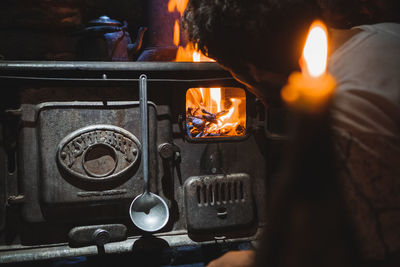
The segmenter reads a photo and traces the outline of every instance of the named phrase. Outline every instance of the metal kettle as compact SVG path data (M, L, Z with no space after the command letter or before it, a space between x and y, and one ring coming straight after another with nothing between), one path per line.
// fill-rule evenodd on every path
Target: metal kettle
M139 27L135 42L132 42L129 32L127 30L128 26L126 22L122 23L107 16L102 16L90 21L84 29L74 33L79 39L77 43L76 52L78 60L99 61L131 61L141 48L144 34L148 27Z

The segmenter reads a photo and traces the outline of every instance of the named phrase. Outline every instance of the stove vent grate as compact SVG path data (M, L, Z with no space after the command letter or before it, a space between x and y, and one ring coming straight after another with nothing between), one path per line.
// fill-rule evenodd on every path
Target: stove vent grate
M189 231L210 231L227 230L236 226L245 226L251 224L255 218L254 205L251 180L249 175L241 173L236 174L222 175L210 175L189 177L185 182L184 189L185 196L186 220Z
M236 180L231 182L215 182L209 184L197 185L196 190L197 202L199 206L208 205L216 205L220 204L233 203L241 201L245 201L245 196L244 192L245 188L244 182L240 180Z

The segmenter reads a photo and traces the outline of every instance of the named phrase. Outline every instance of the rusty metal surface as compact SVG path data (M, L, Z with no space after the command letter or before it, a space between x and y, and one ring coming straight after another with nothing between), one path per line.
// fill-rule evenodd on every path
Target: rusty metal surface
M240 173L239 174L217 175L210 175L189 177L186 181L184 187L186 218L187 226L189 232L201 232L212 233L216 236L233 230L231 228L245 228L251 226L255 221L255 208L254 204L251 180L248 174Z
M37 154L41 157L28 161L23 160L21 165L22 171L21 178L25 193L30 200L35 190L26 190L34 187L35 180L41 184L41 188L35 193L39 195L44 216L51 220L74 219L78 220L87 219L84 213L83 208L94 202L105 204L110 201L120 201L122 204L132 199L141 192L142 183L141 170L137 156L139 147L140 131L136 125L140 125L140 114L137 101L122 105L87 105L83 103L47 103L34 107L37 114L37 119L32 121L24 121L24 125L31 124L22 128L21 133L23 137L25 130L35 129L34 139L26 139L22 138L21 143L36 143L37 150L26 151L21 157L28 156L32 154ZM83 157L92 145L85 146L82 140L82 135L92 132L100 135L98 141L94 142L111 148L120 163L115 165L112 173L103 177L95 177L87 173L89 161ZM153 104L150 109L150 136L152 153L151 164L151 174L157 177L157 164L155 140L156 136L155 108ZM117 133L122 134L129 138L133 149L136 149L136 154L130 163L125 158L121 148L116 149L120 142L128 141L117 139ZM70 161L75 163L68 168L61 156L62 152L67 153L66 146L73 145ZM32 214L31 201L24 205L23 212L27 220L39 214ZM83 210L79 217L73 215L73 210L62 208L75 203ZM32 175L30 170L36 164L38 176ZM23 112L31 112L29 108L23 107ZM119 216L125 216L122 210ZM107 159L115 164L112 158ZM114 212L109 216L117 216ZM23 118L29 117L23 114ZM71 142L76 139L76 143Z
M99 183L116 179L123 176L137 164L140 158L141 145L138 138L123 128L112 125L94 124L77 130L69 134L59 143L56 157L59 168L70 176L85 181L95 183Z
M130 202L142 191L141 164L139 159L125 177L123 167L129 166L119 144L120 128L128 131L140 141L137 85L138 73L147 73L149 78L149 99L153 104L149 111L150 119L150 153L151 191L156 192L166 201L170 212L170 219L164 230L153 234L169 246L213 243L219 238L228 242L235 240L255 240L258 236L258 228L266 222L266 211L265 202L268 196L265 178L267 174L268 145L262 128L258 129L256 118L255 99L248 95L249 134L246 139L205 142L188 142L179 125L178 117L185 113L185 92L190 87L226 85L239 86L231 77L227 80L219 79L230 75L214 64L188 64L148 62L144 64L135 63L89 62L0 62L0 76L9 74L17 79L0 78L0 84L17 95L17 103L5 112L14 118L16 127L7 123L6 127L13 133L8 140L16 139L16 168L12 173L2 170L0 184L7 183L7 196L14 196L11 205L0 211L0 218L5 218L4 228L0 232L0 258L6 262L13 262L56 258L81 255L97 255L99 251L96 246L73 248L68 245L68 234L74 227L89 227L93 225L117 224L126 225L128 240L104 244L105 253L116 253L131 252L133 244L145 235L130 222L128 210ZM253 196L255 227L250 230L240 227L222 235L214 233L192 235L187 228L187 213L184 202L184 184L189 177L230 175L240 173L249 177ZM92 147L95 153L80 151L78 141L85 141L88 133L94 134L98 125L112 125L112 128L103 128L104 136L114 136L110 141L90 143L82 149ZM61 155L67 144L73 144L76 158L71 167L85 178L62 169L71 162ZM97 82L103 75L116 79L113 84ZM96 78L83 83L76 79L73 84L68 82L70 78ZM26 75L44 80L29 79L24 82L18 78ZM111 179L106 178L121 171L122 176ZM48 84L48 77L58 78ZM140 146L130 137L136 145L139 153ZM126 79L126 84L117 79Z
M203 76L203 78L231 77L229 73L214 62L128 62L115 62L93 61L63 61L59 62L49 61L10 61L2 60L0 63L0 74L13 74L18 75L26 73L48 75L56 73L66 76L65 74L73 74L77 75L83 73L89 74L87 73L98 71L107 73L128 72L152 73L165 76L172 78L180 78L181 74L190 72L190 77ZM139 75L129 77L138 79ZM180 75L176 75L176 72L181 72ZM149 77L151 81L152 76ZM170 73L172 71L175 73Z
M0 122L0 231L2 230L4 226L6 202L6 186L5 181L6 183L5 177L3 177L6 171L6 155L3 144L4 139L3 138L3 124L4 123Z
M68 234L69 240L69 245L72 247L80 247L94 245L103 245L110 242L115 242L122 241L127 239L127 227L122 224L106 224L102 225L80 226L71 229Z
M0 263L9 263L35 261L54 259L61 259L70 257L85 256L91 256L109 254L133 253L139 246L144 250L149 249L153 245L159 246L161 242L166 248L195 245L211 245L221 243L243 242L246 241L254 242L255 246L257 246L257 242L262 234L262 230L260 227L257 232L250 237L230 239L226 239L222 241L213 240L201 242L197 242L190 239L185 231L175 231L168 234L156 234L152 237L143 237L137 236L131 237L124 241L108 243L103 246L104 250L100 247L94 245L76 248L71 248L68 244L64 243L51 245L46 245L33 247L25 247L19 246L9 247L7 252L0 245ZM149 241L146 247L138 244L142 241L146 241L147 238Z

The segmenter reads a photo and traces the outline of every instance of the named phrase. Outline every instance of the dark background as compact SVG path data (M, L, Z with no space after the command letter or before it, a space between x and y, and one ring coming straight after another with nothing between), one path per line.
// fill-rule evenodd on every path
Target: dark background
M179 12L168 13L168 0L37 0L1 0L0 5L0 59L11 60L33 60L37 61L46 60L77 60L75 51L77 38L71 35L76 31L83 28L90 20L106 15L121 22L126 21L128 25L128 30L133 40L135 39L140 26L145 26L150 29L144 34L143 48L157 46L172 46L173 27L175 19L179 19ZM347 28L357 25L368 23L376 23L384 21L400 21L400 0L317 0L321 4L325 18L330 26L341 28ZM185 41L184 36L181 42ZM181 36L185 34L181 32Z

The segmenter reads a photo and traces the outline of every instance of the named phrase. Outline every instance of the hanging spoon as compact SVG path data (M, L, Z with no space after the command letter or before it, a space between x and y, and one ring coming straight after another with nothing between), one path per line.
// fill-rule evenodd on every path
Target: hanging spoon
M142 156L143 167L144 185L144 192L132 201L129 212L132 221L139 229L149 232L154 232L159 230L165 226L169 219L169 210L165 201L159 196L153 193L149 192L148 169L148 138L147 93L147 79L146 75L142 74L139 79L139 87L141 119L142 133L142 149L143 147Z

